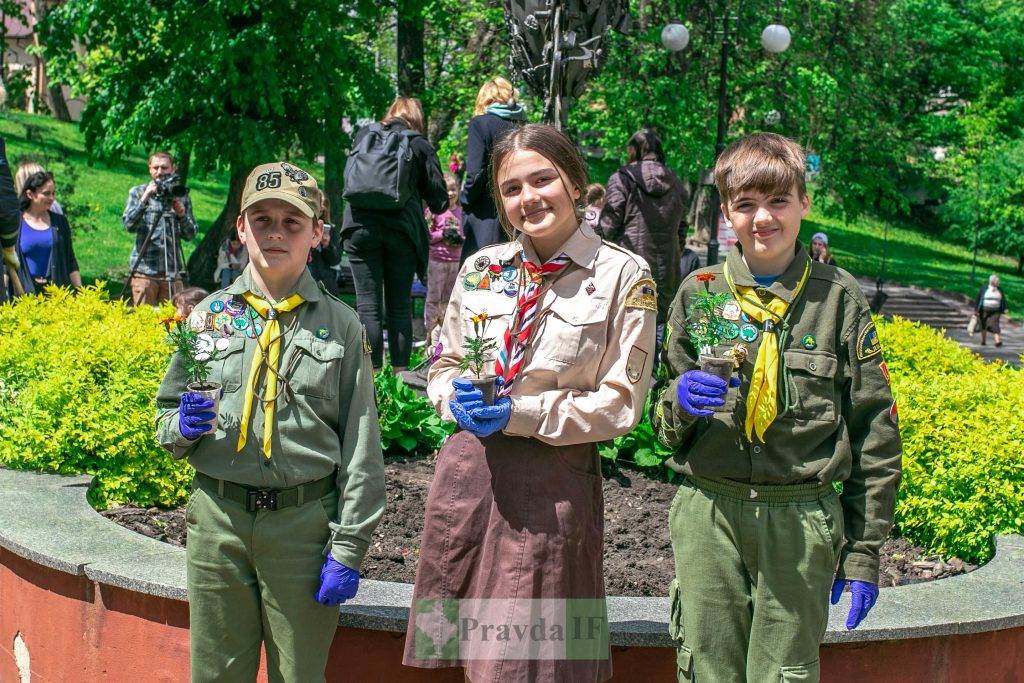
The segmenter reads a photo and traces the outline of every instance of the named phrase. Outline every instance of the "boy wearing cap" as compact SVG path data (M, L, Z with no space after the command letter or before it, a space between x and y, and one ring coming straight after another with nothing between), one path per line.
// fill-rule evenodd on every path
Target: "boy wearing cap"
M818 649L828 621L828 600L837 603L848 584L852 590L846 628L856 628L878 598L879 550L892 524L896 491L901 471L901 447L888 375L868 305L855 279L843 270L811 260L796 238L810 205L804 182L804 155L798 144L778 135L758 133L734 142L719 158L714 171L724 213L736 230L738 242L723 264L702 268L683 282L671 307L666 355L671 381L654 407L653 423L661 441L677 450L666 464L685 476L668 515L677 576L671 587L670 631L678 644L678 679L708 681L819 681ZM688 318L696 295L704 289L726 297L714 322L724 340L713 352L718 356L739 345L742 362L731 382L700 371ZM842 494L832 487L842 481Z
M187 583L190 606L191 680L255 680L263 641L270 681L321 680L338 619L338 604L355 595L359 580L358 570L385 503L383 464L368 345L356 313L316 284L305 267L310 249L321 241L320 194L314 178L289 163L259 165L247 178L236 228L251 257L249 265L233 284L199 302L187 320L212 353L209 379L224 387L216 418L212 401L187 391L181 358L176 354L158 392L157 438L176 458L187 457L196 471L187 508Z

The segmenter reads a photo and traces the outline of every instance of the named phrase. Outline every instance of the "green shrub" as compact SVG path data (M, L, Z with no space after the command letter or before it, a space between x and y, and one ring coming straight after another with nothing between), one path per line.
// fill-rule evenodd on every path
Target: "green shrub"
M52 288L43 296L22 298L0 309L0 464L13 468L96 475L97 479L89 498L100 509L121 503L170 506L185 500L192 471L184 461L175 461L154 442L154 397L166 365L169 351L157 308L130 309L119 302L109 302L99 284L72 295L68 290Z
M375 376L374 380L376 389L382 446L385 454L407 454L411 453L428 454L440 448L445 438L454 431L454 423L441 420L430 403L410 389L394 372L390 365L385 365Z
M904 472L897 503L897 524L901 533L932 552L980 563L992 557L994 534L1024 532L1024 378L1019 370L999 363L988 363L931 328L897 318L890 322L878 321L878 329L899 410L899 422L904 454Z

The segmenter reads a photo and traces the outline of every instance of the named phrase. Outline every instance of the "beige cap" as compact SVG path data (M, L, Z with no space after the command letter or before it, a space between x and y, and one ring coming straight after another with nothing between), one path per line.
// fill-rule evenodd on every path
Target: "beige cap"
M240 212L264 199L278 199L288 202L301 210L307 216L311 218L319 216L321 208L321 195L315 180L310 174L287 162L276 162L257 166L248 176L243 189Z

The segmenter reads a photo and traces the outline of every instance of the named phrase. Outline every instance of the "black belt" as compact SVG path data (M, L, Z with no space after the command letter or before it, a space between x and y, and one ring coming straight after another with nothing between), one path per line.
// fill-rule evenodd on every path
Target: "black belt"
M192 487L199 485L214 492L220 497L244 505L247 511L252 512L263 509L272 511L301 505L305 503L322 497L336 488L336 475L332 474L318 480L290 488L280 489L273 489L252 487L214 478L196 471Z

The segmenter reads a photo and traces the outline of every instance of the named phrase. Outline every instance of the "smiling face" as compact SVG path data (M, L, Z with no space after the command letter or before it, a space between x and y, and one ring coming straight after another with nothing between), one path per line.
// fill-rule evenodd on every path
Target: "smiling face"
M555 164L535 151L520 149L509 156L499 171L497 178L502 207L509 222L514 228L529 236L536 246L544 244L556 247L565 242L579 226L575 211L575 203L581 196L580 188L567 186L562 174Z
M285 281L299 277L306 266L310 249L320 242L323 232L323 222L306 216L298 207L283 200L270 198L257 202L246 209L236 222L237 233L242 243L246 245L250 260L265 280Z
M801 195L795 185L786 192L773 192L765 193L753 190L740 191L722 206L722 211L732 224L743 250L743 256L753 274L774 275L781 274L792 260L802 218L809 212L810 201L808 195Z
M31 202L31 212L37 214L41 214L49 210L54 202L55 198L55 184L51 179L42 185L36 190L26 190L26 195Z

